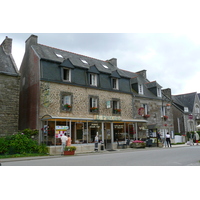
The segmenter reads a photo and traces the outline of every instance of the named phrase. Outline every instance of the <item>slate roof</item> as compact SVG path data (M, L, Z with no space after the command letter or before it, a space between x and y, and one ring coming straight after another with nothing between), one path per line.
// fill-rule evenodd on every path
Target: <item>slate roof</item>
M18 76L19 74L19 73L17 69L16 65L13 59L12 55L4 53L6 52L4 51L2 46L0 44L0 74L4 74L9 75Z
M99 70L99 72L107 73L114 77L117 77L117 74L122 77L129 78L131 81L131 85L135 81L139 82L139 83L143 84L143 89L144 93L143 95L137 94L139 93L132 91L137 95L142 97L159 98L147 88L152 87L160 87L161 89L161 86L155 82L153 82L149 84L149 80L143 77L141 74L128 71L121 69L120 69L116 66L112 65L110 62L97 59L67 51L55 48L40 44L36 43L38 44L33 44L32 47L37 53L40 58L43 59L52 61L62 63L64 64L65 60L69 59L72 64L76 67L85 68L85 69L89 69L94 66ZM84 63L84 62L80 60L84 60L88 63ZM134 81L134 77L138 77L135 79Z
M189 112L193 112L193 109L195 100L196 92L192 92L194 93L190 93L178 95L173 95L172 98L175 103L184 107L188 107L189 111Z

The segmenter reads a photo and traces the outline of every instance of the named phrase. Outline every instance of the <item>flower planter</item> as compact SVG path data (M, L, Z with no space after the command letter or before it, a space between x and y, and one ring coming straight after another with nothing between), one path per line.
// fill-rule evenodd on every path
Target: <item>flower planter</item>
M64 155L74 155L75 153L75 151L64 151Z
M146 144L144 143L131 143L130 146L130 148L145 148Z

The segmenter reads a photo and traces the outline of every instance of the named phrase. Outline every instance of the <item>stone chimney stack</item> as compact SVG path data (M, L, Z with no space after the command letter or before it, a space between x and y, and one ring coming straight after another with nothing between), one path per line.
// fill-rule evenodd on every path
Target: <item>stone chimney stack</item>
M12 48L12 39L7 37L7 35L5 39L2 43L1 46L3 46L4 51L8 54L11 54Z
M115 58L113 58L111 59L106 61L110 63L115 67L117 67L117 59Z
M32 35L26 40L25 44L26 42L26 49L30 47L32 45L33 45L37 44L38 36L34 35Z
M142 71L138 71L137 73L142 75L145 79L147 78L146 73L147 70L140 70Z

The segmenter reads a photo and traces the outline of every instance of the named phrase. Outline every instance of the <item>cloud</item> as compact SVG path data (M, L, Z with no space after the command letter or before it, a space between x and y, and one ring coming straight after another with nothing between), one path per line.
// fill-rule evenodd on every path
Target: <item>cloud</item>
M147 78L151 81L155 80L164 88L171 88L173 94L186 93L199 90L197 84L199 79L200 51L200 40L197 34L186 34L152 33L33 33L38 36L38 43L57 48L81 54L102 60L106 60L112 58L117 58L118 66L119 68L135 72L145 69L147 70ZM6 35L13 39L13 55L18 67L20 66L25 49L25 41L32 33L6 33L4 34L0 34L0 41L4 40Z

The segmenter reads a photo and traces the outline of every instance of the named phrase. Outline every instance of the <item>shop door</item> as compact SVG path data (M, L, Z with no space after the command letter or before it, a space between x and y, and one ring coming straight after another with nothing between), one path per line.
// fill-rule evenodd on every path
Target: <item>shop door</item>
M111 125L112 124L108 123L103 124L105 125L104 130L104 141L105 149L107 150L112 149L112 140L111 136L112 138L111 129Z

